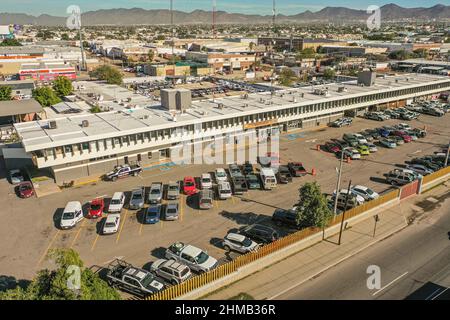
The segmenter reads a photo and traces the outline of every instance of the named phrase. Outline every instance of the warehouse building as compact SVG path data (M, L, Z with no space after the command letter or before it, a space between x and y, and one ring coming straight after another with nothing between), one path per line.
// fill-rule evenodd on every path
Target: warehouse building
M231 137L243 132L254 131L259 134L270 132L288 132L295 129L303 129L327 124L348 111L360 112L383 105L390 107L402 106L416 98L426 98L450 90L450 78L423 74L406 74L399 76L386 76L374 78L368 74L361 78L362 83L352 82L283 90L272 93L260 93L210 100L190 101L190 95L184 92L172 91L164 93L163 104L110 112L64 116L54 119L15 124L15 128L25 151L33 160L34 165L38 168L51 170L57 183L61 185L85 176L101 175L118 165L137 162L147 165L166 159L170 159L172 149L181 142L192 144L197 139L211 141L218 137Z

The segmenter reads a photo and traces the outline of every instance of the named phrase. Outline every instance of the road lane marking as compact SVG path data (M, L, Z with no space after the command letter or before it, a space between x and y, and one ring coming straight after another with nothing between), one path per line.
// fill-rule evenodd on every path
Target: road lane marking
M83 219L83 221L80 227L71 243L70 248L71 249L72 249L76 242L86 222L86 219Z
M95 248L97 242L100 236L97 232L97 234L96 237L91 247L91 250L92 252Z
M181 197L180 206L180 220L183 221L184 213L184 205L185 201L184 197Z
M232 196L231 199L232 199L232 203L235 204L236 204L234 196Z
M126 222L127 216L128 218L128 212L129 214L128 210L125 209L125 214L123 218L122 224L121 224L119 232L117 236L116 243L117 244L119 242L122 231L124 226Z
M432 300L434 300L440 296L448 290L450 289L448 288L446 288L446 289L439 293L439 294L432 298ZM428 300L427 298L426 300Z
M395 282L402 278L403 277L409 273L407 272L405 272L405 273L396 278L389 283L385 286L378 290L372 294L374 296L378 294L379 293L384 290Z
M57 230L57 231L52 239L49 244L47 248L43 254L40 258L38 262L37 266L39 266L47 255L48 252L56 239L60 232L60 230Z
M143 223L140 223L139 234L140 235L142 235Z

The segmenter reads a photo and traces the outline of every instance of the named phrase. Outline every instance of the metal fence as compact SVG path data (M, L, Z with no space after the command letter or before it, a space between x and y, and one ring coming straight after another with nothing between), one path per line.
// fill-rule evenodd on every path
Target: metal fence
M147 298L149 300L171 300L184 295L192 291L226 276L236 272L239 268L278 251L304 239L312 235L322 232L320 228L307 228L291 234L277 240L260 248L258 251L239 256L234 260L227 263L209 272L194 277L180 284L170 287ZM396 189L386 194L375 200L366 203L350 210L345 213L345 220L349 219L397 198L398 198L400 190ZM333 226L341 222L342 216L338 214L328 225Z

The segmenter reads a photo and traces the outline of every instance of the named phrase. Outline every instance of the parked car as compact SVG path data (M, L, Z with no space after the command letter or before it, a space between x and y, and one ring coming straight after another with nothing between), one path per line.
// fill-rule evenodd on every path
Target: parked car
M119 229L121 219L120 214L116 213L112 214L110 214L105 218L102 233L104 235L108 235L117 233Z
M399 137L402 138L405 143L408 143L412 141L412 137L408 135L403 131L395 131L392 133L395 137Z
M17 186L18 193L20 198L24 199L32 197L35 194L34 191L32 183L29 181L25 181L21 183L20 183L18 187Z
M109 285L142 297L146 297L164 289L164 286L161 282L157 281L155 275L143 269L136 268L124 261L120 260L114 260L108 267L108 271L106 277Z
M119 179L131 176L138 176L142 171L142 167L138 165L125 165L121 166L117 166L113 171L106 174L106 180L115 181Z
M370 153L374 153L378 151L378 149L376 145L372 143L368 142L370 143L362 144L368 148Z
M110 202L108 210L109 213L120 213L122 210L124 206L126 197L125 198L125 194L122 192L115 192Z
M381 136L380 135L376 129L369 129L365 130L365 132L366 134L371 136L374 140L378 140Z
M254 169L252 164L251 163L247 161L248 162L245 162L243 166L243 170L242 170L244 175L246 176L250 174L254 173Z
M377 128L377 131L380 136L384 138L385 138L389 137L390 133L390 131L389 131L384 128Z
M222 244L224 249L229 252L233 250L244 254L249 252L253 252L258 250L259 246L256 242L252 241L250 238L243 236L245 235L234 233L229 233L224 237L223 244Z
M342 157L342 151L344 154L344 159L351 158L349 159L356 160L361 159L361 155L357 149L353 148L348 148L341 151L336 154L338 157Z
M61 216L60 225L61 229L70 229L75 227L77 223L79 223L84 217L84 215L81 203L77 201L71 201L73 202L68 202Z
M93 200L92 200L89 205L89 209L88 214L89 218L91 218L95 219L103 216L103 215L105 208L105 203L103 198L97 198Z
M284 225L291 228L300 229L307 227L301 225L297 223L297 215L293 209L292 210L276 209L274 213L273 212L272 220L276 225L280 226Z
M197 187L196 189L195 179L192 177L185 177L183 183L183 191L185 195L190 196L197 193Z
M261 188L261 184L260 180L256 174L250 174L246 176L246 178L247 184L249 189L254 190L260 190Z
M389 183L394 186L402 186L412 182L416 180L415 176L407 172L403 172L398 170L394 170L390 172L389 172L386 179L388 183Z
M168 186L167 187L167 200L178 200L180 195L180 186L179 182L169 182Z
M222 182L228 181L228 178L226 172L223 168L217 168L215 171L215 175L216 181L217 183Z
M129 204L129 209L133 210L137 210L143 208L145 200L145 189L142 187L141 187L133 190L132 190L130 199Z
M203 173L200 180L201 189L212 189L213 185L212 182L212 178L210 174L208 173Z
M367 140L362 134L356 133L357 134L353 134L354 138L357 140L359 144L367 143L368 142Z
M203 189L198 193L199 197L199 208L203 210L207 210L212 208L213 206L213 196L214 198L213 191L210 189Z
M364 156L365 155L370 155L370 151L368 147L365 145L362 144L360 145L356 148L359 153Z
M405 143L405 141L403 137L397 136L392 136L389 138L395 142L397 146L400 145L406 144Z
M336 153L340 151L341 149L341 147L336 143L330 142L326 142L324 146L323 147L324 150L331 153Z
M160 259L156 261L151 265L151 272L164 279L171 283L171 284L176 285L181 283L189 279L192 275L191 271L189 267L174 260Z
M148 203L151 204L156 204L161 203L163 196L163 184L160 182L155 182L151 184L150 189L148 196Z
M160 222L161 217L162 207L160 204L155 204L157 205L150 205L146 210L144 216L143 223L146 224L156 224Z
M165 253L165 257L170 260L172 259L188 266L192 270L201 273L210 271L218 266L218 261L214 258L210 256L204 251L198 248L191 245L187 245L181 242L176 242L167 249Z
M380 114L372 112L368 112L363 116L367 119L379 121L383 121L387 119Z
M382 138L384 139L380 139L379 142L381 145L381 146L392 149L397 147L397 143L393 140L392 139L388 139Z
M385 110L384 113L390 117L392 119L399 119L401 115L397 112L396 112L393 110L387 109L389 110Z
M276 177L279 184L285 184L289 183L293 181L292 177L291 172L287 166L280 166L278 172L276 173Z
M423 165L417 164L409 164L411 165L407 165L406 169L411 170L420 174L423 176L425 176L434 172L433 170Z
M171 221L178 220L179 218L179 203L174 201L170 201L165 207L164 219L167 221Z
M236 175L242 175L242 173L238 165L234 164L230 164L229 166L229 170L230 174L232 177Z
M259 243L263 243L267 244L272 242L278 240L280 236L279 235L277 231L276 231L272 228L271 227L259 224L255 224L242 228L238 233L242 234Z
M220 200L224 200L228 199L232 197L232 192L230 183L226 181L222 181L218 183L218 196Z
M441 169L441 167L440 165L426 159L419 158L415 158L410 161L410 164L417 164L422 165L434 171L437 171Z
M10 180L11 184L16 185L21 183L25 180L23 175L19 169L12 169L14 170L10 170L9 174L10 176Z
M360 205L364 203L365 202L365 198L362 196L354 192L353 193L351 188L350 193L349 193L347 189L341 189L338 196L339 198L343 197L344 202L348 192L351 197L354 197L357 203L357 205ZM333 200L336 196L336 191L335 189L332 195L332 198Z
M365 201L368 201L373 200L379 198L379 194L371 189L365 186L360 185L356 185L351 188L351 191L352 193L362 197Z
M288 168L293 176L295 177L299 177L307 175L307 172L305 168L302 163L298 162L291 162L289 163L288 164Z

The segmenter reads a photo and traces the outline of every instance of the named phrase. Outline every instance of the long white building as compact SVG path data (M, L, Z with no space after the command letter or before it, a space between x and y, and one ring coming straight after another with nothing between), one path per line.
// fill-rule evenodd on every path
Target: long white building
M348 111L362 112L369 109L383 107L392 108L402 106L417 98L430 98L450 89L450 78L421 74L407 74L377 78L374 85L367 87L361 86L355 83L335 84L278 91L273 95L269 93L261 93L211 100L193 101L190 108L176 115L160 106L142 106L133 109L92 114L69 115L54 119L15 124L15 128L20 138L25 152L31 156L36 167L50 169L57 183L62 184L85 176L100 175L120 164L138 162L145 165L170 157L171 148L176 144L182 142L192 142L196 139L202 138L209 140L230 133L249 130L273 130L285 132L295 129L306 128L328 123Z

